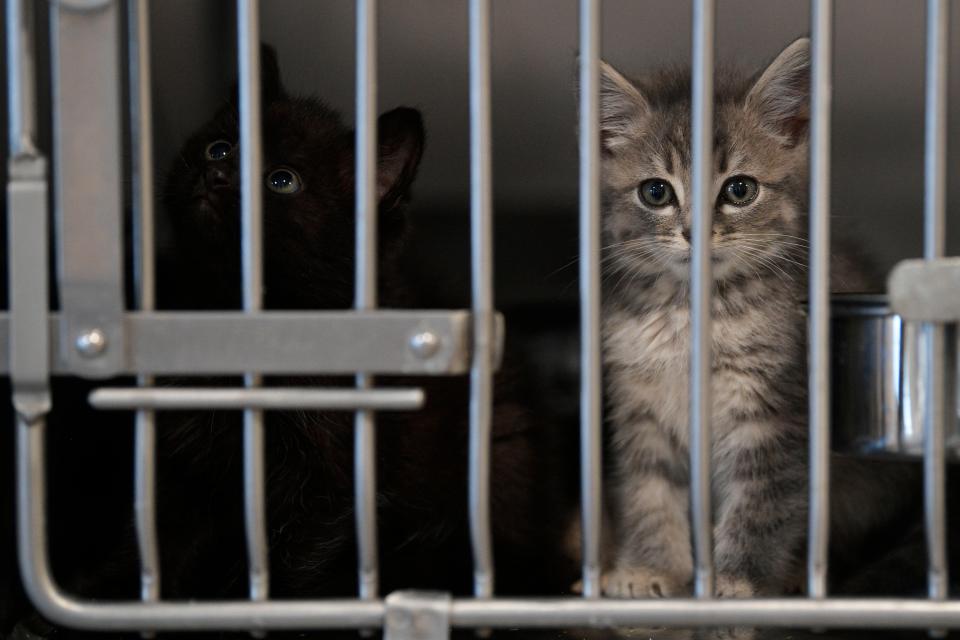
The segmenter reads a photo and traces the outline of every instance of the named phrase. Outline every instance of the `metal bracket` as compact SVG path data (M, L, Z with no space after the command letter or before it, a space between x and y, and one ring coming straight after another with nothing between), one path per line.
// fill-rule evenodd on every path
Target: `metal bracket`
M951 322L960 321L960 258L945 258L930 261L917 259L902 261L895 266L888 280L888 293L892 310L906 320L934 322Z
M61 310L64 318L60 357L76 372L89 377L106 377L120 372L125 356L123 283L121 181L119 22L117 1L72 1L53 4L51 14L56 172L56 217L58 225L58 260Z
M389 594L385 600L386 605L385 622L385 640L450 640L450 622L449 617L451 600L449 593L417 591L398 591Z
M351 374L360 371L371 374L402 375L455 375L468 371L470 358L470 313L463 311L408 310L387 310L370 312L340 311L304 312L267 311L255 314L232 312L131 312L122 316L127 347L119 364L119 371L136 375L229 375L254 370L265 375L309 373ZM52 313L49 320L50 366L53 373L94 377L59 355L75 345L61 343L66 333L64 314ZM10 370L9 345L0 340L0 375ZM0 336L9 329L10 316L0 311ZM502 320L498 315L496 343L502 343ZM29 321L39 329L43 322Z
M47 201L46 162L42 157L23 155L9 159L8 201L10 309L9 340L9 367L14 391L13 402L18 413L28 422L50 410L48 342L49 336L47 323L48 295L47 272Z

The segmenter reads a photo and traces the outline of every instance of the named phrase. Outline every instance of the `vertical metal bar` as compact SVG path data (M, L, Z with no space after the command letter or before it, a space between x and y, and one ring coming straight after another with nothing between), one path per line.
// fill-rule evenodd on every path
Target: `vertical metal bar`
M62 0L50 5L53 81L53 106L56 171L55 206L59 228L57 236L60 308L63 316L60 358L76 373L93 377L111 376L121 371L126 350L124 334L122 199L120 62L119 57L119 1L100 1L92 11L89 2Z
M945 347L944 328L942 324L924 323L924 331L927 369L924 391L924 484L926 527L929 563L928 572L928 594L931 599L946 599L948 592L948 576L946 536L945 401ZM948 46L948 5L946 0L927 0L925 143L924 257L927 261L944 257L945 247L947 74Z
M149 7L146 0L130 0L128 8L131 142L133 148L132 159L133 220L135 231L135 278L139 308L143 311L152 311L155 307L155 295L153 146L150 53ZM137 412L135 422L135 473L134 510L140 561L141 599L150 602L160 598L160 574L156 519L155 481L155 415L153 411L143 410ZM138 376L138 383L143 386L152 386L153 376Z
M713 0L695 0L693 13L692 166L691 188L692 194L691 329L690 414L690 453L691 485L690 490L695 571L695 595L700 598L711 598L714 590L711 503L711 381L712 356L711 297L713 284L711 258L713 191L713 78L715 9Z
M36 122L35 69L32 45L33 3L20 0L8 0L6 5L7 35L8 105L8 122L10 157L21 155L36 155Z
M809 360L810 486L808 569L808 595L813 598L826 597L827 562L829 531L830 397L829 325L830 187L830 160L832 77L832 0L814 0L812 8L812 48L810 160L811 166L810 201L810 264Z
M243 301L244 311L251 313L261 310L263 281L262 240L262 161L259 20L257 0L237 0L238 22L239 70L240 142L242 189L242 251ZM263 411L247 409L244 413L244 507L249 569L249 595L252 600L264 600L268 598L269 578L265 488L264 431ZM250 373L244 377L247 388L260 386L261 375Z
M48 208L47 163L36 147L36 112L33 37L33 3L27 0L8 0L6 18L9 112L9 150L7 190L8 262L10 325L9 329L10 371L14 409L23 420L32 421L49 411L51 400L49 390L48 269Z
M28 503L44 509L43 439L46 415L52 405L49 388L50 338L48 319L48 188L46 163L36 146L36 106L33 25L33 0L7 0L6 7L9 149L7 193L8 267L10 321L9 333L10 373L16 424L17 499L18 509L17 547L24 589L32 595L35 587L47 587L49 583L37 584L30 542L38 537L45 541L46 524L23 517ZM28 464L34 471L26 482L25 472ZM28 440L39 442L40 447L28 448ZM30 490L39 500L28 500Z
M493 350L493 271L490 65L490 0L470 0L469 11L470 136L471 146L471 210L473 345L474 349L470 382L470 426L469 487L470 523L474 563L474 596L488 598L493 595L494 573L490 523L489 485L490 469Z
M356 263L355 306L356 310L373 310L377 304L377 225L378 203L376 184L377 170L377 4L376 0L357 0L356 136L356 183L355 206L356 228ZM355 494L358 537L358 577L360 598L377 599L379 587L377 527L376 516L376 444L375 413L366 410L355 413ZM370 389L372 381L366 373L356 375L357 389Z
M580 0L580 88L579 123L580 135L579 158L579 253L581 369L580 392L582 537L583 551L582 569L583 595L587 598L600 597L600 549L602 501L601 488L601 353L600 314L601 296L599 263L600 241L600 148L599 115L600 0Z

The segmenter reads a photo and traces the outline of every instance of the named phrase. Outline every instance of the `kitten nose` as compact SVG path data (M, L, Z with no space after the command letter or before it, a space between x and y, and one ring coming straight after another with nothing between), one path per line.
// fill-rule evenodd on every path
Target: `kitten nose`
M691 228L684 226L681 231L682 236L687 242L692 244L691 237Z
M204 178L207 188L215 190L227 188L231 186L230 176L221 167L215 166L207 166Z

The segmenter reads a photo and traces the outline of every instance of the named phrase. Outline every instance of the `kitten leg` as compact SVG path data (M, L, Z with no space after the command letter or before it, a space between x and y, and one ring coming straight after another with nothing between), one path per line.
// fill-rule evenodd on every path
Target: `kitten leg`
M651 420L633 424L629 430L619 428L614 443L618 450L617 470L614 493L614 516L617 537L614 567L603 576L603 590L606 595L614 597L667 597L683 595L688 591L692 573L692 564L688 516L688 474L685 456L670 436Z
M806 442L796 428L764 422L746 422L737 426L718 440L716 452L718 486L721 500L715 532L716 590L719 597L750 597L754 595L780 595L786 591L794 575L805 532L807 505Z

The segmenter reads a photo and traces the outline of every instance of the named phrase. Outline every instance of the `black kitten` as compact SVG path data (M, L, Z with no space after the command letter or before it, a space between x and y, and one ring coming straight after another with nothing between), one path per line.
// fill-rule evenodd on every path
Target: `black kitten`
M354 134L342 125L339 115L314 98L289 96L281 84L276 58L271 49L264 47L262 84L264 197L265 306L269 308L345 308L351 305L353 292L354 200ZM175 276L160 286L161 305L178 308L232 308L240 306L240 216L238 114L235 97L185 143L168 176L163 200L174 229L176 248L161 271ZM377 183L380 200L381 287L386 305L402 303L396 271L406 221L400 210L407 197L423 151L424 131L419 112L401 107L379 117L379 161Z
M273 51L263 50L263 96L265 307L275 309L337 309L351 306L354 280L354 135L331 110L315 99L289 96L282 86ZM383 593L396 588L433 588L462 592L469 588L471 572L466 506L467 420L468 393L464 377L408 380L380 380L380 384L409 384L424 387L428 400L422 412L378 414L379 534ZM354 532L352 414L321 412L272 412L267 415L268 526L271 552L271 592L277 596L349 596L356 591L356 537ZM239 413L207 412L164 416L160 431L160 526L164 588L166 597L242 596L247 583L242 523L241 430ZM164 282L159 298L170 308L232 308L240 304L238 120L235 102L230 102L186 144L169 175L164 199L174 227L175 248L166 259L175 277ZM554 593L571 583L560 542L568 515L560 480L576 470L560 468L558 433L540 427L517 398L517 387L499 383L495 408L492 507L500 590ZM380 301L383 306L405 306L415 297L402 276L402 252L406 223L402 212L422 153L425 132L418 112L400 107L379 118ZM296 379L269 382L304 385L350 384L349 379Z

